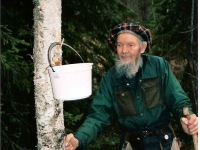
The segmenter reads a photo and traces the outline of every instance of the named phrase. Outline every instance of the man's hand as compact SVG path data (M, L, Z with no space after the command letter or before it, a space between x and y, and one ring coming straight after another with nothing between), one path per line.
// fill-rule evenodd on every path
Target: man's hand
M65 138L65 150L74 150L78 147L79 143L77 139L75 138L73 134L67 134Z
M187 118L183 117L180 119L181 124L184 131L186 133L189 135L193 135L197 133L198 133L198 118L195 114L191 114L190 117L189 121Z

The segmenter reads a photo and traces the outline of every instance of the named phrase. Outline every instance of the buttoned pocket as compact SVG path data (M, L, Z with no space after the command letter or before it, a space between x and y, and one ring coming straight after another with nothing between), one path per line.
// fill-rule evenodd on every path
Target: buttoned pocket
M142 97L145 103L146 108L152 108L158 106L160 106L162 101L161 100L161 95L160 82L159 78L151 78L153 79L149 79L143 80L143 82L141 84Z
M121 90L117 92L117 99L120 111L123 116L127 116L136 115L137 113L134 103L133 96L131 92L131 90L127 89L123 89L125 90Z

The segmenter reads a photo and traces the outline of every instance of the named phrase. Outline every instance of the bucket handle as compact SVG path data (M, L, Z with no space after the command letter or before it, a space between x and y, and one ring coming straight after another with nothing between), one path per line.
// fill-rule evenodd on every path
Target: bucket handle
M50 66L51 67L53 72L55 72L55 70L54 70L52 65L51 62L51 51L53 47L57 45L61 45L61 43L62 42L56 42L52 43L49 47L48 52L48 59ZM75 52L81 59L84 64L84 61L78 52L73 48L69 45L64 43L62 43L62 45L66 46Z

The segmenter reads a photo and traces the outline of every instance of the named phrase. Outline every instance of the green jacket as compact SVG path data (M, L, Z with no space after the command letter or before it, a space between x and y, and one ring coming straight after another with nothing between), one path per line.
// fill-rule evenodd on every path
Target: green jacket
M112 67L101 80L100 87L92 103L87 116L84 122L75 134L75 136L79 141L79 149L84 149L91 141L95 140L102 131L108 126L112 123L113 119L116 119L123 128L124 129L129 132L149 130L154 129L161 128L169 124L172 116L171 114L179 120L183 115L182 111L183 107L189 107L191 111L191 106L188 98L170 69L169 65L166 60L160 57L147 55L143 55L143 66L139 70L137 74L134 79L128 79L124 77L119 78L116 74L115 67Z

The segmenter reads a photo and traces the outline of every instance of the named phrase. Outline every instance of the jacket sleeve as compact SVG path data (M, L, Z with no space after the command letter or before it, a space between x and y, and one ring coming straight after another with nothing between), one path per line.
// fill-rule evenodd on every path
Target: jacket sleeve
M99 135L106 127L110 125L113 119L114 112L112 106L113 108L112 101L111 91L110 81L109 77L103 77L101 81L99 90L98 90L96 95L89 109L88 114L84 122L80 127L75 134L75 136L79 141L79 148L77 149L86 149L87 145L92 141L96 139Z
M179 82L174 75L167 61L165 60L163 60L162 62L163 70L162 68L163 78L163 86L162 84L163 89L164 99L167 104L167 106L170 111L173 115L175 117L178 119L183 116L183 109L184 107L188 107L191 113L193 113L192 110L190 100L182 88Z

